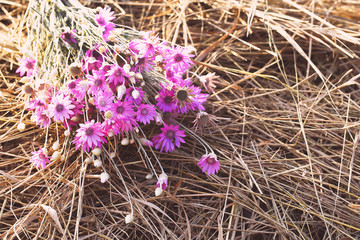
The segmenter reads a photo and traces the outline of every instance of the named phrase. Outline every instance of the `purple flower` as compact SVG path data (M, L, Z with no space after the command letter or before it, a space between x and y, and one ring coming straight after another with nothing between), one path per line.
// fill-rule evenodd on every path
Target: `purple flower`
M31 120L37 124L38 125L45 129L50 125L51 120L48 116L45 111L42 111L38 110L34 112L31 118Z
M35 64L36 66L36 60L30 59L32 58L24 57L19 59L20 65L18 69L17 68L16 73L20 73L21 78L27 71L27 75L25 76L29 77L32 76L33 72L36 71Z
M156 116L155 106L154 105L142 104L138 107L136 120L142 122L143 124L147 124L151 122L150 121L154 120L154 119Z
M110 7L106 7L102 9L101 8L99 12L95 17L98 24L103 27L107 25L110 22L116 18L113 16L114 12L111 12L111 8Z
M173 71L178 72L183 72L187 70L193 63L190 58L196 56L192 54L189 53L195 50L192 46L189 46L184 48L182 47L176 47L172 49L166 57L165 60L167 61L166 68L171 68Z
M96 95L105 91L109 91L109 89L107 85L105 80L105 76L99 71L93 71L93 75L86 75L86 77L89 81L89 86L88 93L89 93L95 96Z
M105 76L109 77L108 78L109 83L111 83L115 85L124 83L125 79L124 77L129 77L126 73L121 67L116 64L113 64L110 69Z
M202 104L207 100L208 94L201 94L201 89L192 85L191 86L187 86L181 87L181 85L174 85L175 99L177 110L178 112L183 114L187 113L190 109L193 110L205 110L205 109Z
M79 124L80 127L76 132L73 143L75 143L76 147L76 149L80 148L81 145L83 149L83 151L89 151L89 148L93 149L94 147L98 147L100 148L102 143L107 143L106 139L105 138L106 133L103 131L101 123L90 120L92 121L88 121L84 124Z
M198 163L198 165L201 169L202 167L202 172L206 172L209 175L214 174L218 172L220 168L220 164L217 159L217 156L213 153L209 153L211 154L204 155L200 160Z
M73 95L76 98L81 101L82 100L83 100L86 94L86 90L81 86L81 83L80 79L75 79L77 80L70 81L67 85L67 93L69 93Z
M48 115L51 119L53 117L55 121L59 120L63 122L67 119L71 118L71 116L75 113L71 110L75 108L75 105L72 104L72 100L70 100L70 96L67 96L62 93L61 93L54 95L49 106L48 111Z
M66 42L68 44L74 43L78 43L77 42L75 38L76 30L67 30L63 32L60 37L64 42L63 43L64 46Z
M164 112L171 112L176 109L176 103L174 100L174 92L165 88L161 88L159 92L159 97L156 98L157 103L156 106L158 106L160 110L161 110Z
M165 148L165 152L170 152L174 150L176 145L176 147L180 147L180 143L185 143L185 142L182 137L185 137L184 131L180 130L179 129L179 125L175 126L164 123L164 128L161 128L162 133L156 136L154 136L153 140L156 149L160 149L161 153Z
M129 49L140 58L147 57L153 57L155 54L155 49L152 43L148 43L150 42L144 40L136 39L129 43Z
M116 103L112 104L111 109L114 115L113 116L119 119L128 119L132 117L135 113L133 109L132 103L130 101L126 101L122 102L121 100L118 100Z
M40 168L41 167L43 169L47 166L45 165L50 163L50 157L45 154L43 150L44 149L41 149L35 152L32 152L33 155L30 160L36 168Z
M101 93L97 95L96 94L95 101L95 106L96 106L98 110L105 112L111 108L114 98L113 94L112 93L108 91L105 91Z

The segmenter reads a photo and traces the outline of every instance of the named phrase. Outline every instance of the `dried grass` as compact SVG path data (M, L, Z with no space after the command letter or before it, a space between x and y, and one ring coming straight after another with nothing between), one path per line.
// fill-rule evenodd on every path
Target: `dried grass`
M53 162L47 170L39 171L30 168L29 154L44 136L44 132L28 120L26 131L20 132L15 128L23 108L23 101L17 97L20 83L15 71L21 43L26 33L19 27L26 8L25 1L0 1L0 84L1 90L0 103L0 237L9 239L355 239L360 236L360 175L358 151L359 132L359 57L360 29L359 18L360 4L353 1L296 1L288 0L263 2L255 0L233 1L130 1L124 2L104 1L119 13L118 23L142 30L157 30L162 38L185 45L193 44L198 50L196 74L214 72L221 77L207 107L208 112L218 117L217 126L202 135L217 152L222 166L218 176L208 177L197 168L196 161L201 155L196 142L190 142L179 152L161 155L161 160L169 176L170 187L162 197L154 197L154 182L145 179L147 171L135 147L123 147L122 152L132 153L120 157L115 166L110 160L105 168L114 172L117 167L122 173L132 195L136 214L134 223L125 225L124 218L129 211L126 193L120 179L114 178L105 186L92 177L97 170L85 168L77 152L69 149L66 161ZM50 129L50 143L55 133L55 129ZM85 2L95 8L98 3Z

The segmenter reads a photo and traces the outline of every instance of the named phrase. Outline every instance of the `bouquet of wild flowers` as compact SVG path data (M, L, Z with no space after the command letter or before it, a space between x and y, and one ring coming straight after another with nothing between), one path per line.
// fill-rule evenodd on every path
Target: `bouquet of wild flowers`
M211 90L213 75L199 77L188 70L192 65L193 47L172 46L158 37L152 32L140 32L113 24L114 14L109 7L101 8L94 10L86 8L74 0L63 1L30 1L27 13L29 15L27 24L29 37L23 51L25 56L19 60L21 66L16 70L21 74L24 85L22 93L26 101L26 109L32 112L31 120L47 131L43 148L33 152L30 161L38 168L45 169L50 162L61 161L64 157L64 152L73 144L85 157L85 163L92 163L103 170L99 176L102 182L106 182L110 177L102 163L106 159L116 161L117 156L126 153L118 152L118 144L125 145L136 143L146 162L147 167L151 172L147 177L157 176L156 196L160 195L167 186L167 177L153 149L167 153L181 147L187 137L192 137L201 143L204 148L204 154L198 164L207 175L219 172L220 165L214 152L208 144L194 132L204 127L214 124L214 117L205 112L205 106L208 94L203 93L201 88L193 84L193 76L198 77L207 90ZM47 145L49 126L56 126L57 138L50 150ZM180 115L194 116L194 131L180 122ZM154 124L157 134L149 133L142 130L143 126ZM25 129L25 124L21 121L17 127L21 131ZM160 174L155 168L151 159L155 159ZM131 221L133 214L129 214L127 221ZM121 172L117 170L118 174L121 178ZM147 154L151 151L152 157Z

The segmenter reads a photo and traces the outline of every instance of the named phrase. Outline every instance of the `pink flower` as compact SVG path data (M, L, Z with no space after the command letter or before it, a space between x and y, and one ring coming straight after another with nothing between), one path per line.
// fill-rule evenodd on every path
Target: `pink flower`
M176 145L176 147L180 147L180 143L185 143L185 142L182 137L185 137L184 131L180 130L179 129L179 125L175 126L164 123L164 128L161 128L162 133L154 137L153 141L156 149L160 149L161 153L165 148L165 152L170 152L174 150Z
M110 7L106 7L102 9L101 8L98 14L96 14L96 20L99 25L104 27L110 22L116 18L114 17L113 16L114 12L111 12L111 8Z
M73 105L71 99L70 101L70 96L66 96L62 93L55 95L51 100L51 102L48 109L48 115L51 119L53 117L55 121L59 120L63 122L67 119L71 118L73 114L75 113L71 110L75 108L75 105Z
M154 120L154 119L156 116L155 106L154 105L142 104L138 107L136 120L142 122L143 124L147 124L151 122L150 121Z
M50 163L49 159L51 158L45 154L43 150L44 149L41 149L35 152L32 152L33 155L30 160L36 168L40 168L40 166L43 170L46 166L46 164Z
M195 49L191 46L189 46L184 48L182 47L177 47L168 52L168 56L164 59L167 60L166 68L171 68L173 71L178 72L183 72L187 70L193 63L190 58L190 57L194 57L196 55L190 54Z
M105 112L110 109L114 99L114 97L112 93L108 91L106 91L97 95L95 99L95 105L98 110Z
M124 77L128 77L128 76L123 69L116 64L115 64L113 65L112 65L111 69L107 72L105 76L109 77L108 78L109 83L111 83L115 85L124 83L125 79Z
M122 102L123 101L119 100L116 103L112 104L111 109L111 110L114 114L114 118L115 117L119 119L126 119L131 118L134 114L134 112L132 104L130 101L126 101Z
M164 112L171 112L176 109L176 102L172 99L174 99L174 92L169 90L165 88L162 88L159 92L159 96L160 97L156 98L157 103L156 106L158 106L160 110L161 110Z
M102 143L106 143L107 142L105 138L106 133L103 131L101 123L92 120L90 121L89 121L84 124L79 124L80 127L76 132L73 143L75 143L76 147L76 149L80 148L81 145L84 151L88 151L90 147L92 150L95 146L100 148Z
M36 122L36 124L44 128L45 130L50 124L51 120L45 112L46 111L42 111L38 110L34 112L31 118L32 121L35 122Z
M129 43L129 48L130 50L141 58L150 56L151 57L155 55L155 49L153 45L153 44L148 41L137 39Z
M105 76L99 71L93 71L93 75L86 75L86 77L89 81L89 86L88 93L90 93L95 96L96 95L105 91L109 91L109 87L107 85L105 80Z
M18 69L17 68L16 73L20 73L21 78L27 71L27 75L25 76L29 77L32 76L32 75L35 70L36 60L30 59L32 58L24 57L19 59L20 65Z
M217 156L213 153L209 153L211 154L204 155L200 160L198 163L198 165L201 169L202 167L202 172L206 172L209 175L214 174L218 172L220 168L220 164L217 159Z

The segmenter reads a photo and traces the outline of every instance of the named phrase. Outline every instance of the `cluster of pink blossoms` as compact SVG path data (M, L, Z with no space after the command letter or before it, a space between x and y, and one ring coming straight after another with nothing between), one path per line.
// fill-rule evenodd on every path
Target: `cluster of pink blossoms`
M179 147L185 142L185 133L175 119L181 115L205 110L204 105L209 94L201 93L201 87L193 85L191 78L183 77L188 75L188 70L192 65L193 47L169 46L151 32L141 34L142 38L130 41L126 46L117 44L111 34L116 24L111 22L114 18L110 8L100 9L96 16L96 20L103 33L104 41L108 41L113 44L98 44L87 50L81 62L71 64L65 77L63 86L59 87L46 83L32 85L35 93L27 104L29 110L33 113L32 120L45 129L53 122L63 125L68 132L74 131L75 135L72 141L79 150L87 151L101 147L113 138L124 138L132 134L137 134L140 127L154 123L162 126L158 128L159 133L146 140L146 146L153 147L161 152L170 152ZM213 174L219 171L220 166L215 154L212 152L203 156L198 164L206 174ZM26 73L28 78L37 73L35 60L28 58L22 58L18 71L22 76ZM49 161L49 157L41 149L33 154L31 161L38 167L44 168ZM76 44L76 30L67 30L60 36L64 44ZM164 80L160 81L149 77L145 78L150 71L162 72ZM144 86L151 86L151 89L157 89L157 94L152 99ZM159 188L165 189L167 184L167 177L157 183Z

